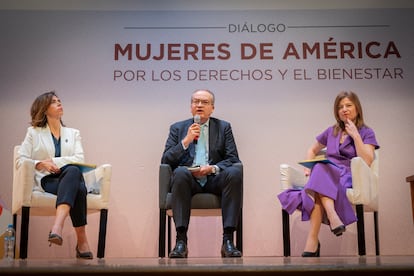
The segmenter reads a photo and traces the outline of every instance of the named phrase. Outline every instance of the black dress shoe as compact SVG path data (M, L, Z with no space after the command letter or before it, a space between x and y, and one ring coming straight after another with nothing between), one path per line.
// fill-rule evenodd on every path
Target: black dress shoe
M169 254L169 258L187 258L188 254L188 251L186 243L182 240L178 240L174 248Z
M224 257L241 257L242 255L241 251L240 251L236 248L231 240L225 240L223 243L221 250L221 256Z
M331 232L335 234L337 236L341 236L343 233L344 231L345 233L346 229L345 225L341 225L333 229L331 229Z
M302 257L320 257L320 244L318 240L318 246L316 251L314 252L305 251L302 253Z

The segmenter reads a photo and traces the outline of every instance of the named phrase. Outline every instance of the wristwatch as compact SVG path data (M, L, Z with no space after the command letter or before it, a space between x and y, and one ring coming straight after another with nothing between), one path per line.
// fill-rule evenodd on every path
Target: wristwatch
M219 171L219 167L216 165L212 165L212 174L217 175Z

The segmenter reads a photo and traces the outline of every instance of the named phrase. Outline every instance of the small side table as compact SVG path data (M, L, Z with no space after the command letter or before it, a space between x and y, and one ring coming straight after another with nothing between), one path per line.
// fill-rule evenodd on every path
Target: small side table
M411 197L412 208L413 224L414 222L414 175L413 175L406 177L406 182L409 182L410 183Z

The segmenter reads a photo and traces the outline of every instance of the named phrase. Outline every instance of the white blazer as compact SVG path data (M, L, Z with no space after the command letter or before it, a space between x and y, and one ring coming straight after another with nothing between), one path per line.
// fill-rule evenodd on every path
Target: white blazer
M61 157L55 157L55 148L51 132L49 127L47 124L45 128L37 127L28 127L26 135L19 150L17 160L15 160L15 164L18 168L24 160L31 160L35 166L39 162L46 159L52 159L55 164L60 168L72 162L84 162L84 151L81 142L81 138L79 130L61 126ZM41 178L50 173L44 170L35 170L35 190L43 190L40 184Z

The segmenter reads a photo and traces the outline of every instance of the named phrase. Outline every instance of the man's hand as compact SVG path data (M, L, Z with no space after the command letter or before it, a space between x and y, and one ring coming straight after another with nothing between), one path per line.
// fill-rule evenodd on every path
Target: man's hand
M201 166L199 170L192 172L193 176L198 177L198 178L201 177L206 176L212 173L213 171L213 166L209 165L203 165L205 166Z
M199 124L195 123L193 123L188 129L187 134L182 141L182 143L186 146L184 147L188 147L190 143L191 143L200 136L201 128Z

